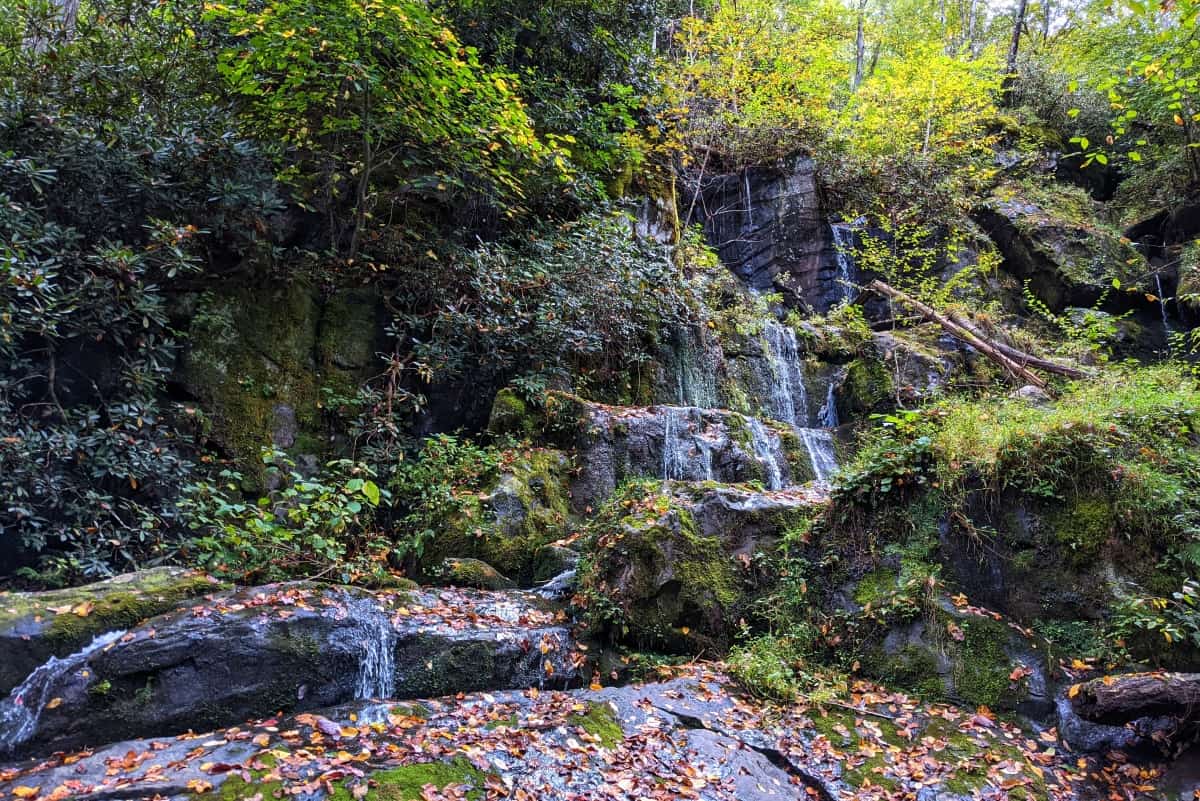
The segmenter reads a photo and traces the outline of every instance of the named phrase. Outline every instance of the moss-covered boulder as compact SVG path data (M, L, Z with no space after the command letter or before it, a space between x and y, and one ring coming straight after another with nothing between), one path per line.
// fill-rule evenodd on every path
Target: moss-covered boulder
M425 549L420 561L423 572L430 573L448 559L479 559L525 587L534 581L539 549L568 535L572 524L568 493L572 461L562 451L539 448L522 448L504 452L496 478L479 492L460 496L459 511L445 522Z
M111 631L130 628L147 619L226 588L220 582L198 572L164 567L127 574L81 587L34 593L0 593L0 650L5 655L0 661L0 696L5 695L32 671L52 656L60 658L77 651L98 635Z
M447 585L480 589L493 590L514 589L516 584L487 563L477 559L448 558L432 572L438 579Z
M1004 257L1003 267L1019 279L1028 282L1033 293L1056 312L1068 306L1090 306L1111 287L1115 278L1126 289L1153 289L1142 285L1148 272L1145 260L1115 226L1106 222L1099 207L1082 189L1054 183L1030 180L1020 183L1003 183L989 200L973 209L972 215L992 238Z
M773 554L783 533L802 525L813 513L812 500L798 493L764 493L716 484L663 486L659 481L628 484L590 523L595 538L580 567L580 589L588 622L599 633L639 646L685 653L720 653L727 647L751 599L769 585L769 578L756 572L762 556Z

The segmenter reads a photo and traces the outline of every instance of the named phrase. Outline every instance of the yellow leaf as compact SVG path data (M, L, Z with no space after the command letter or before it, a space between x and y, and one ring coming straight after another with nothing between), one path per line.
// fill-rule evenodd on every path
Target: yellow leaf
M35 798L40 793L40 788L27 786L19 786L14 789L13 794L16 798L27 799Z
M1068 693L1068 697L1072 699L1078 695L1080 691L1080 684L1074 684L1069 688Z
M94 603L91 601L85 601L75 606L72 610L75 615L82 617L86 617L91 613L94 608Z
M55 697L48 702L45 706L46 709L55 709L63 703L63 699L60 697Z
M199 779L194 779L187 782L187 788L197 794L203 794L209 792L213 787L212 783Z

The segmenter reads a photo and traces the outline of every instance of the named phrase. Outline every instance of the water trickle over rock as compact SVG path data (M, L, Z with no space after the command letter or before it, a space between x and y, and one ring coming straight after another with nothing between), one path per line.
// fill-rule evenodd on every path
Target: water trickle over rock
M53 657L32 672L22 683L12 690L8 698L0 706L0 753L11 751L29 740L37 730L37 725L42 712L53 699L53 694L64 678L81 669L91 655L115 642L125 634L122 629L97 636L86 646L75 653L61 658Z

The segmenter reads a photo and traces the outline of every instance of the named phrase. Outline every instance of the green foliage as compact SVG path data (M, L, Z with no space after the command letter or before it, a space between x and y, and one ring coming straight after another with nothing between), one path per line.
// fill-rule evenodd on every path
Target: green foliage
M220 471L217 484L201 481L188 486L178 506L190 529L199 535L192 545L197 561L215 574L257 581L332 575L344 583L383 577L388 543L375 523L378 507L390 505L391 495L376 484L372 468L349 460L333 460L313 477L299 473L295 463L282 453L267 451L262 457L268 468L268 481L278 488L252 502L242 499L239 490L241 476L233 470Z
M510 73L485 67L423 3L406 0L375 0L313 4L299 0L245 1L208 4L205 19L230 37L221 50L217 67L239 109L246 131L261 141L279 143L283 178L294 183L302 200L332 216L334 245L349 258L354 258L370 229L388 225L392 205L413 196L450 204L480 200L509 216L516 215L528 181L545 173L568 177L562 153L546 145L534 132Z
M409 555L419 559L425 552L427 545L444 530L451 520L470 507L467 498L477 496L485 483L495 477L499 462L498 452L449 435L435 435L425 440L415 458L400 463L389 486L400 514L396 523L396 552L401 559Z
M1200 582L1187 578L1180 590L1172 593L1169 597L1145 596L1126 596L1116 607L1111 629L1118 642L1124 642L1136 658L1154 658L1163 643L1171 651L1188 650L1194 653L1200 652ZM1152 634L1156 640L1161 636L1161 641L1153 644L1143 642L1139 635L1144 632Z
M403 280L407 291L396 325L397 332L432 376L444 380L469 374L477 386L504 385L512 377L527 396L536 397L546 386L574 382L579 388L611 386L617 376L654 356L663 330L689 320L688 287L681 272L662 247L633 236L631 221L627 216L600 210L573 222L529 232L519 243L490 243L452 253L440 260L438 281L426 280L429 263L418 266Z

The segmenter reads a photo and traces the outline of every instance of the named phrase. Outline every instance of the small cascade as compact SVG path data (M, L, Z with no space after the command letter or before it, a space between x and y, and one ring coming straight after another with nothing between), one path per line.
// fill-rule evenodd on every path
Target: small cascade
M853 294L852 284L857 280L857 271L853 255L855 238L853 223L835 223L830 225L838 274L836 302L840 302L851 298Z
M753 228L752 196L748 170L743 170L743 181L745 193L746 207L746 228Z
M558 574L532 591L541 597L550 600L556 600L569 597L574 593L576 582L577 568L570 568Z
M773 377L770 393L771 408L769 412L771 418L795 427L807 426L809 419L808 399L804 381L804 370L794 329L771 319L764 326L764 337L768 346L768 357Z
M1162 319L1165 331L1169 334L1173 330L1169 318L1167 306L1167 299L1164 295L1164 292L1160 274L1157 271L1154 275L1156 284L1157 294L1158 300L1160 307Z
M747 418L747 423L751 438L751 442L755 459L762 465L766 472L768 490L778 490L784 488L782 472L777 461L776 449L772 448L772 444L765 425L758 418Z
M355 699L387 699L395 693L395 649L397 636L389 618L371 599L361 599L348 603L348 612L363 625L360 660L355 687Z
M664 420L662 454L662 477L664 481L701 480L713 480L713 460L711 443L693 431L692 418L699 411L689 407L669 407L662 407ZM699 464L699 475L689 468L697 460Z
M81 669L91 655L115 642L125 634L125 630L118 630L94 637L91 643L77 652L62 658L53 657L33 671L20 685L13 689L8 698L0 704L0 753L10 751L30 739L35 732L42 712L59 683L59 679Z
M825 428L833 429L838 427L840 423L837 410L835 391L835 382L830 380L827 391L826 399L824 404L819 411L818 420L821 426Z
M827 484L830 478L837 469L837 465L833 443L832 433L828 430L823 429L799 428L797 432L807 451L811 462L816 480L821 483Z

